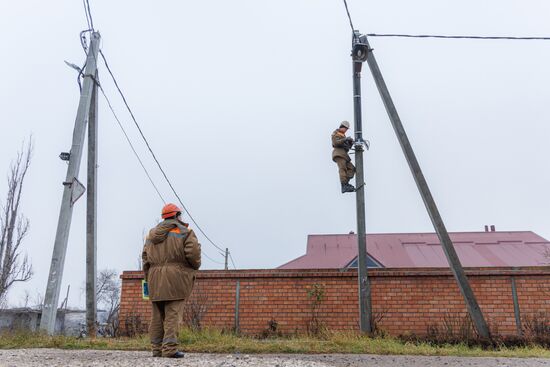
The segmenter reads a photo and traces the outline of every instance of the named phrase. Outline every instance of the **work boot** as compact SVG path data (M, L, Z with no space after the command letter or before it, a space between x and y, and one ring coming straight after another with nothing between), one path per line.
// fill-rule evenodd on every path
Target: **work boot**
M182 358L184 357L184 353L180 351L177 351L176 353L169 357L172 358Z
M348 183L342 183L342 190L341 188L342 193L351 192L355 192L355 187L352 185Z

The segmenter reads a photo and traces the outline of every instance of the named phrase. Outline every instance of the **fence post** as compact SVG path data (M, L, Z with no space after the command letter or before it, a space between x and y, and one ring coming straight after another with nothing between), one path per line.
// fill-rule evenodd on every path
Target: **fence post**
M513 299L514 309L515 319L518 336L522 336L522 330L521 319L519 303L517 292L516 284L514 276L511 276L510 280L511 280L512 297Z
M240 282L238 279L236 282L236 290L235 311L235 322L234 329L236 334L240 334L240 321L239 317L240 297Z

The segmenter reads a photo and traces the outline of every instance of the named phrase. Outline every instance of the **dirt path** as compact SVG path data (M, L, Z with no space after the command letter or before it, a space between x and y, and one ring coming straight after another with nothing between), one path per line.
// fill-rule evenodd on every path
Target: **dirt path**
M26 367L51 366L130 367L155 366L162 367L178 366L201 367L347 367L439 367L528 367L550 366L550 359L474 358L446 357L400 356L350 355L229 355L203 354L189 354L183 359L152 358L149 352L106 351L81 350L77 351L50 349L19 349L17 350L0 350L0 366L5 367L19 366Z

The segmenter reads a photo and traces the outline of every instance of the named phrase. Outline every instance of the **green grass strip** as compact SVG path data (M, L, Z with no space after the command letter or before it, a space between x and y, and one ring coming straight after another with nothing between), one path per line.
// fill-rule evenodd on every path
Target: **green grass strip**
M297 354L327 354L334 353L357 354L400 355L448 356L494 357L517 357L526 358L531 357L550 358L550 350L538 346L520 347L503 347L487 350L477 347L470 347L461 344L455 345L436 345L419 342L411 343L388 337L380 337L370 338L353 334L337 333L318 338L302 336L279 338L260 339L232 334L214 330L205 330L197 333L184 328L180 333L179 338L182 350L195 353L221 353L274 354L284 353ZM18 332L0 334L0 349L41 348L147 351L149 350L149 339L145 336L130 338L115 338L79 339L74 337L56 336L47 336L35 333Z

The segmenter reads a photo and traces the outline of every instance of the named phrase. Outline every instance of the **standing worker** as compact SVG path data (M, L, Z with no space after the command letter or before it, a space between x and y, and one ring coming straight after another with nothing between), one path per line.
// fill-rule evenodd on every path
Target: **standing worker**
M185 299L189 297L193 288L195 277L195 272L201 266L201 247L195 234L181 219L181 209L173 204L166 204L162 210L162 216L164 220L151 230L147 237L142 254L143 268L148 285L149 297L152 302L152 317L149 330L152 348L153 356L158 357L183 358L185 354L177 350L178 342L177 337Z
M355 166L351 163L351 159L348 153L352 147L354 142L353 138L349 137L346 137L346 133L350 126L349 121L342 121L339 128L332 133L332 144L333 148L332 159L336 163L338 167L342 193L351 192L355 192L355 187L348 182L355 176Z

